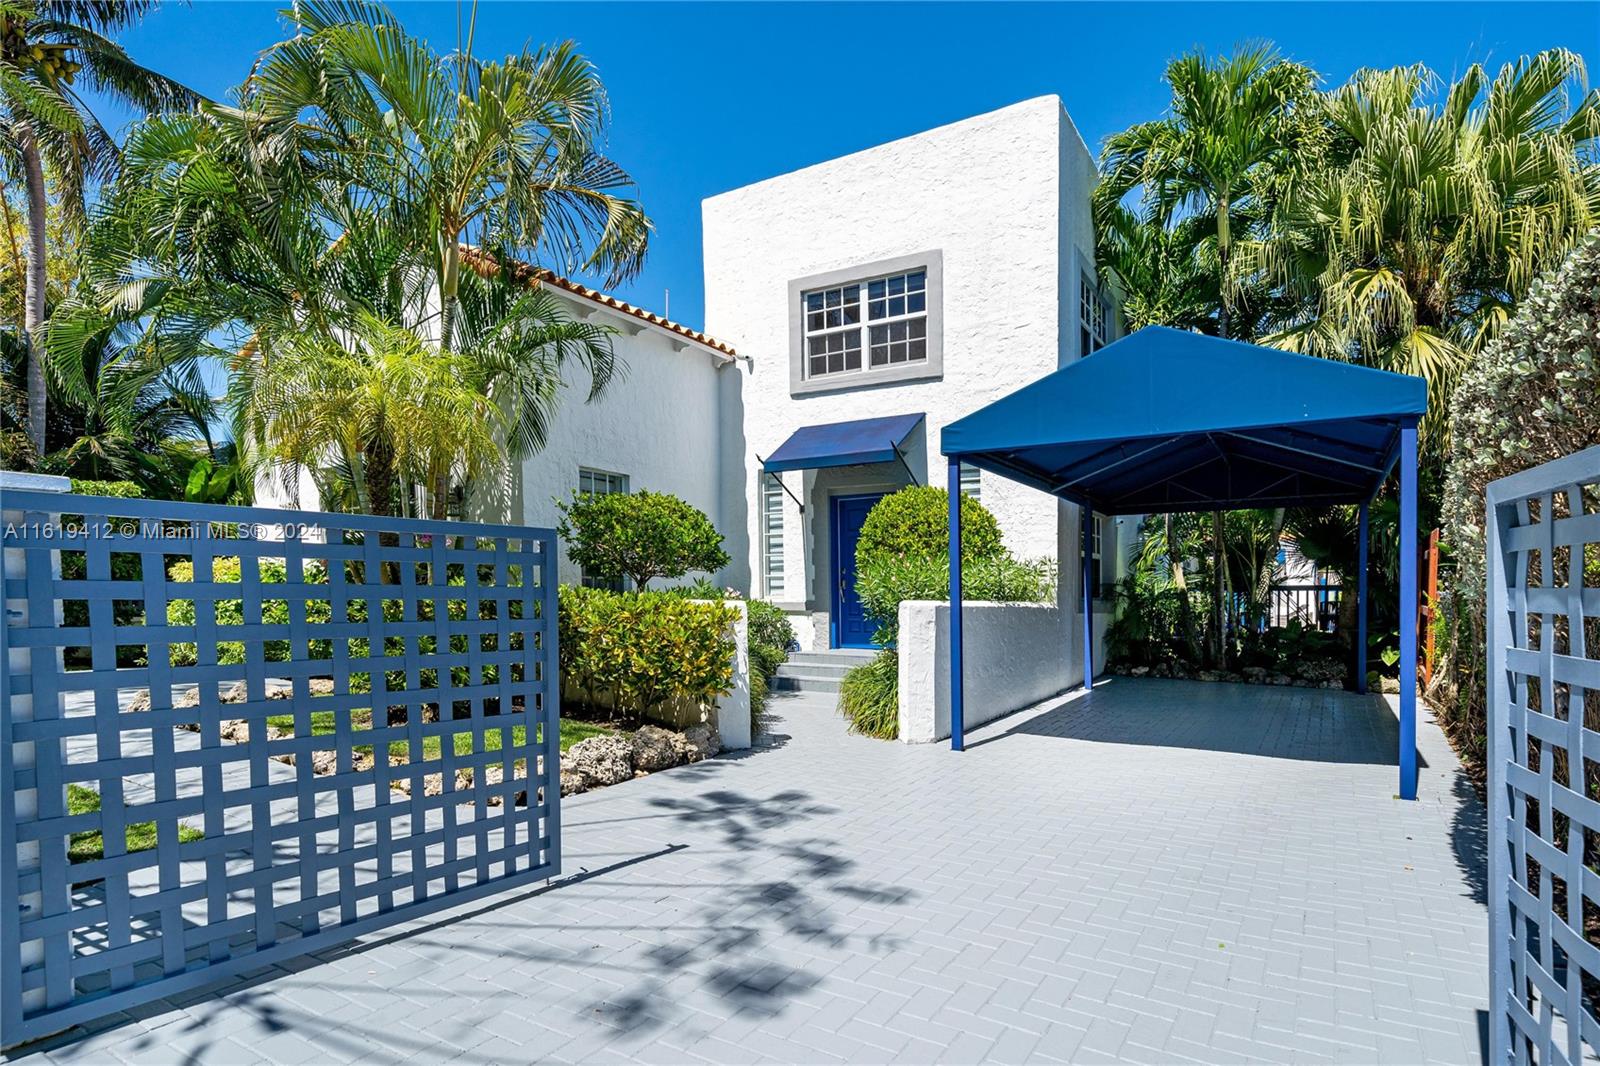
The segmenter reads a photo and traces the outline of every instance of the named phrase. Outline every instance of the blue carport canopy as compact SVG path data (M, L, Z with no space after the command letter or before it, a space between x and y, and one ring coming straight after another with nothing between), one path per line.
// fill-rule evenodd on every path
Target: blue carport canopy
M924 419L923 412L801 427L794 432L762 465L768 473L895 461L900 455L898 449Z
M1417 597L1416 550L1417 426L1426 409L1427 385L1419 378L1171 329L1151 326L1056 371L946 426L940 435L949 484L951 639L951 743L959 751L963 745L960 469L966 463L1040 489L1080 505L1082 644L1085 687L1093 685L1093 609L1089 562L1092 512L1120 515L1332 504L1359 504L1358 629L1355 639L1357 692L1366 692L1368 507L1398 461L1400 469L1400 662L1399 795L1413 800L1418 792L1415 729Z
M1418 378L1165 328L1145 328L1014 392L944 428L940 439L943 454L1113 515L1365 502L1393 469L1402 426L1414 426L1426 408L1426 383Z

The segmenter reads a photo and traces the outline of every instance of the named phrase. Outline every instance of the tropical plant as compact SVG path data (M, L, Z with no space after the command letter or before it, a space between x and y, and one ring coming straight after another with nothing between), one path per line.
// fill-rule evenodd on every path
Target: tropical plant
M949 507L947 490L931 486L911 486L885 496L872 507L862 525L856 547L857 568L863 568L884 557L928 558L949 555L948 515ZM1003 551L999 525L992 514L976 499L964 494L961 499L961 554L964 562L991 557Z
M1441 81L1423 66L1361 71L1346 85L1322 97L1318 110L1327 130L1325 154L1285 195L1262 248L1261 264L1283 285L1302 294L1267 343L1422 376L1429 381L1431 413L1423 437L1442 433L1454 383L1472 355L1497 335L1535 278L1558 263L1600 219L1599 92L1582 93L1583 63L1577 54L1555 48L1504 65L1492 80L1474 64L1441 94ZM1443 442L1424 440L1436 463L1443 454Z
M180 496L188 465L177 450L181 441L209 443L214 406L193 351L167 352L119 314L106 313L75 297L59 307L39 339L58 406L50 422L49 452L39 460L40 469L95 480L132 480L144 486L148 495L164 498Z
M502 424L501 414L486 395L480 365L466 357L442 352L418 339L414 333L372 316L362 316L342 343L314 335L282 343L277 353L252 375L252 394L247 408L253 420L253 436L269 444L268 457L296 469L336 456L364 512L389 516L406 503L402 484L431 484L442 471L458 470L469 478L495 470L502 459L497 440Z
M1215 316L1221 301L1217 266L1208 260L1207 219L1191 218L1169 227L1156 223L1145 210L1133 209L1120 202L1102 209L1097 228L1097 259L1101 275L1120 296L1120 310L1124 325L1130 332L1152 325L1203 332L1216 331Z
M1239 225L1265 217L1300 171L1318 137L1319 127L1307 118L1317 76L1308 67L1281 59L1272 47L1256 44L1215 62L1201 52L1188 53L1169 64L1165 75L1173 93L1167 117L1133 126L1108 138L1102 153L1102 179L1093 195L1100 232L1129 223L1121 216L1123 199L1138 189L1150 222L1164 230L1177 226L1211 229L1217 282L1216 332L1223 337L1237 336L1229 314L1244 290L1230 262ZM1212 655L1221 660L1226 589L1220 581L1212 587ZM1213 514L1212 555L1214 570L1225 574L1223 516ZM1165 297L1159 288L1153 296L1134 293L1134 302L1160 303ZM1167 273L1154 273L1150 280L1167 282ZM1164 243L1173 238L1150 236L1150 243Z
M1438 671L1446 707L1445 724L1470 759L1481 768L1485 736L1485 488L1497 478L1600 444L1600 371L1594 340L1600 333L1600 233L1591 234L1554 274L1534 283L1500 337L1477 355L1463 376L1450 408L1452 448L1444 495L1445 536L1456 559L1455 576L1441 607L1455 628ZM1600 585L1600 558L1584 559L1584 585Z
M627 178L594 149L604 129L604 95L592 68L566 45L486 64L462 55L435 56L379 6L360 3L300 3L289 16L297 34L268 51L235 108L207 105L190 114L160 116L140 124L130 135L124 172L96 229L93 281L100 298L146 302L155 328L203 327L225 335L233 356L230 404L246 454L271 451L254 399L262 370L310 334L338 343L363 319L378 318L412 331L420 342L478 364L470 376L501 412L506 456L517 460L542 447L574 361L589 375L589 398L597 396L617 371L607 326L574 320L511 255L518 252L619 277L637 267L649 226L634 202L619 194ZM335 449L312 473L336 498L361 507L348 458ZM440 464L426 474L431 513L440 517L464 468ZM461 241L474 240L494 252L467 250ZM409 502L417 486L401 484L401 496Z
M884 649L868 662L850 670L841 681L839 707L852 732L881 739L896 739L899 730L898 683L898 655L893 649Z
M728 564L730 558L722 546L723 539L704 512L671 493L644 492L597 494L575 492L570 501L556 501L562 514L557 529L573 562L595 576L610 580L628 577L641 592L653 578L678 578L691 571L715 572Z
M69 222L82 219L84 187L112 176L119 160L115 140L95 117L74 84L81 74L84 90L152 112L189 106L197 97L174 81L136 64L111 37L136 22L155 6L152 0L2 0L0 10L0 165L10 180L19 180L26 190L28 250L23 331L30 344L37 339L46 319L47 208L46 167L56 182L61 207ZM31 355L28 362L28 432L37 453L45 453L47 388L42 360Z

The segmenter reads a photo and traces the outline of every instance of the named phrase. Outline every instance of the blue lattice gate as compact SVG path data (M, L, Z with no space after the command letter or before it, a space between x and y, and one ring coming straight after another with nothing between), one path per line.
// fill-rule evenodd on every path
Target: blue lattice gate
M0 1042L7 1046L484 895L553 876L559 871L559 749L554 536L550 530L125 500L9 490L4 494L4 707L0 736Z
M1487 494L1487 588L1491 1026L1490 1061L1501 1064L1593 1062L1600 1044L1595 1000L1600 988L1600 826L1600 448L1593 448L1492 483Z

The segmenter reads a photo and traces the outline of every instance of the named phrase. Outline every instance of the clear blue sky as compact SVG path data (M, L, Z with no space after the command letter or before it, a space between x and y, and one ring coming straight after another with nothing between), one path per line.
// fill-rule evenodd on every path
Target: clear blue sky
M1093 150L1111 132L1160 114L1168 97L1160 76L1168 59L1196 45L1217 53L1249 39L1268 39L1336 84L1358 68L1423 62L1446 77L1475 61L1496 67L1525 53L1559 45L1579 51L1600 82L1600 3L1306 3L760 4L482 2L474 52L494 56L534 43L573 38L597 65L608 87L614 112L608 151L634 175L657 229L644 272L617 294L659 312L670 288L672 318L702 325L700 201L709 195L1037 95L1058 93ZM188 7L169 3L122 39L135 58L218 98L242 81L259 51L284 35L277 11L288 4L198 1ZM455 48L458 6L453 0L393 3L404 24L443 51ZM128 118L113 112L104 117L116 129Z

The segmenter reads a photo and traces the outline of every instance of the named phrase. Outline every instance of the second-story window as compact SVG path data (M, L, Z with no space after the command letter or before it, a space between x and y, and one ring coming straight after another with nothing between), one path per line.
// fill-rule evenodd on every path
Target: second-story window
M814 379L835 374L863 373L928 361L927 336L928 272L923 268L805 292L802 296L802 304L806 378Z

